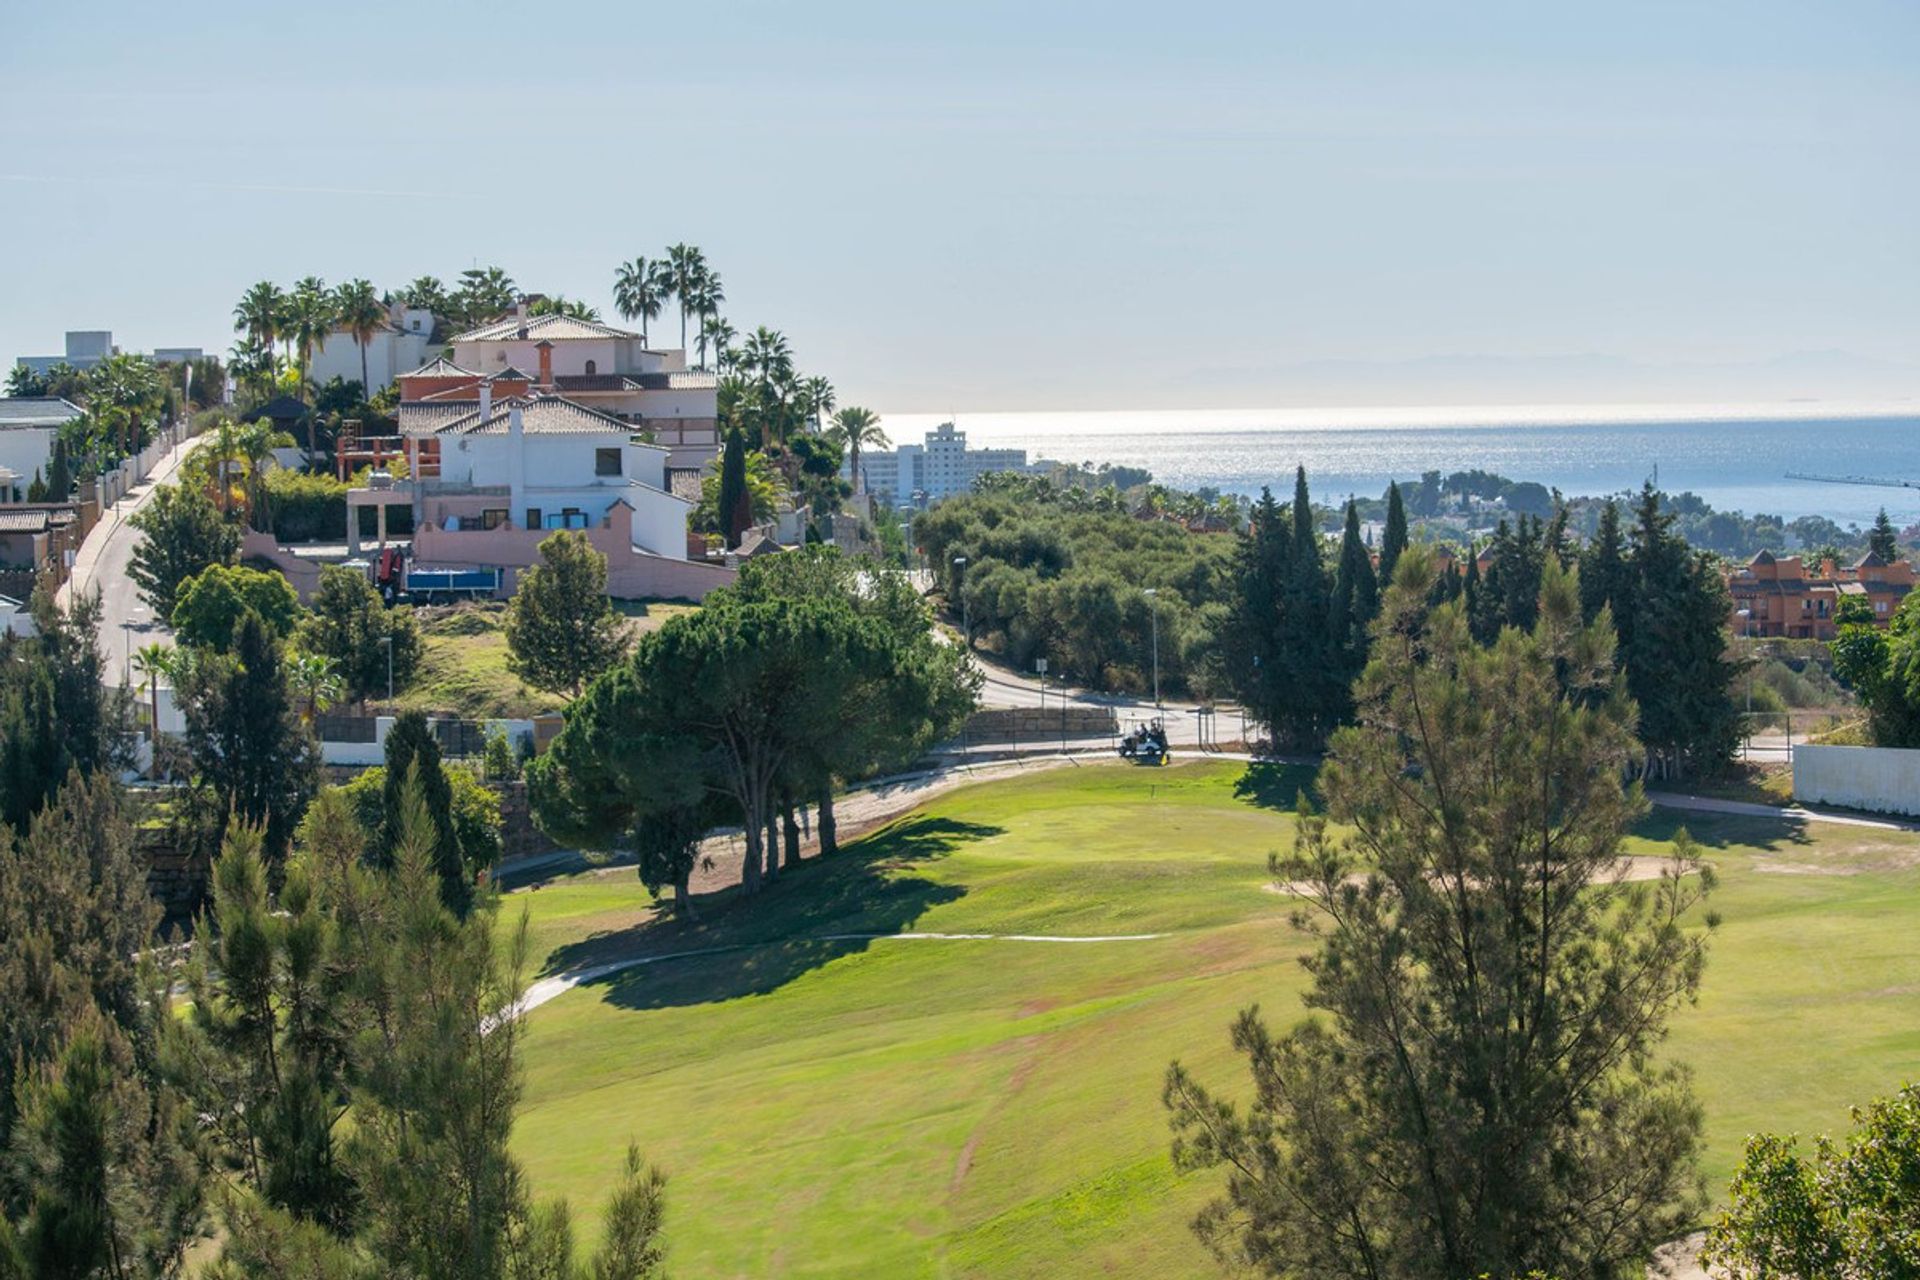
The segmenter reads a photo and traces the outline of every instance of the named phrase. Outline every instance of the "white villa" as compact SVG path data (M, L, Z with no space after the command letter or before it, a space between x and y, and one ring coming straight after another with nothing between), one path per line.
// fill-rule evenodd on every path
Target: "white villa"
M427 310L395 304L389 308L388 322L374 334L366 349L366 379L369 384L362 392L368 397L384 389L404 373L421 365L426 359L435 323L433 315ZM314 383L323 386L337 376L347 382L362 381L362 350L350 331L337 330L327 335L312 353L308 376Z
M687 517L693 504L667 488L668 448L639 439L632 424L557 394L535 392L494 401L491 382L480 383L478 400L402 402L399 414L408 478L349 491L349 507L375 506L384 530L386 508L405 504L413 510L413 559L422 566L502 568L510 582L514 570L538 563L538 543L556 529L580 529L608 559L609 593L619 597L699 597L732 578L732 571L691 558ZM357 534L358 518L351 517L349 535Z

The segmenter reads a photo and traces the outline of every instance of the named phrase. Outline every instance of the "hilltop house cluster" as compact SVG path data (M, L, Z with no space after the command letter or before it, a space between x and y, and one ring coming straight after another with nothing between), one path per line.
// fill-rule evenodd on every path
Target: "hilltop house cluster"
M688 531L688 515L698 499L701 474L719 450L716 377L687 367L684 351L651 349L637 333L564 315L528 315L524 303L503 320L453 336L449 353L399 373L398 438L342 440L340 468L402 454L406 477L397 482L381 470L348 494L349 508L374 507L384 530L386 509L406 505L414 518L413 555L423 565L501 569L507 591L516 572L538 562L537 544L552 530L580 529L608 559L609 590L616 596L701 597L731 577L731 569L705 560L705 542ZM404 316L395 341L407 336ZM348 528L357 535L357 513Z

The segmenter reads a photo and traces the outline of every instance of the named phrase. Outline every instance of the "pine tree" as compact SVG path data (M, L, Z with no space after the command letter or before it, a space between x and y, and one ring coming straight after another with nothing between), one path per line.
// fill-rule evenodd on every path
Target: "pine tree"
M593 547L585 532L562 530L551 535L538 546L542 563L526 571L508 609L506 632L512 670L532 685L577 697L586 682L621 659L629 646L620 618L607 597L607 558Z
M1360 723L1337 731L1318 781L1326 815L1302 814L1292 855L1270 858L1275 880L1296 887L1316 926L1306 1006L1314 1015L1276 1036L1255 1006L1240 1014L1231 1036L1251 1068L1250 1105L1215 1096L1176 1061L1162 1091L1175 1131L1173 1162L1182 1172L1225 1165L1224 1195L1195 1218L1194 1229L1217 1255L1273 1276L1393 1277L1414 1280L1493 1275L1627 1276L1641 1274L1656 1246L1693 1222L1704 1205L1696 1173L1704 1120L1683 1068L1664 1060L1667 1016L1698 992L1707 941L1687 917L1714 882L1683 835L1662 878L1647 887L1612 882L1628 829L1646 806L1623 777L1636 752L1633 705L1613 669L1612 635L1581 623L1571 575L1548 564L1538 625L1487 648L1473 641L1458 605L1429 609L1432 559L1418 550L1404 558L1376 630L1375 653L1359 688Z
M1730 691L1738 667L1728 656L1725 629L1731 606L1724 581L1708 554L1693 551L1673 530L1674 516L1661 511L1659 494L1648 484L1643 491L1632 539L1630 606L1632 617L1622 655L1629 686L1640 707L1640 739L1647 748L1649 770L1677 777L1689 770L1711 770L1728 760L1738 737L1739 721Z
M1869 533L1869 550L1883 560L1890 562L1898 557L1897 533L1883 506L1879 511Z
M1389 485L1387 515L1379 555L1377 581L1382 591L1391 584L1395 567L1409 540L1406 512L1399 486L1394 482Z

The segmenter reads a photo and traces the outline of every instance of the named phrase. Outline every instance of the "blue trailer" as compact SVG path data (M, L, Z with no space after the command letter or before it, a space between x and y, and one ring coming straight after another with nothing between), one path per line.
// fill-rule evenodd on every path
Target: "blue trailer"
M499 568L471 569L422 568L409 566L405 574L405 595L409 601L421 603L441 603L496 597L500 591L502 572Z

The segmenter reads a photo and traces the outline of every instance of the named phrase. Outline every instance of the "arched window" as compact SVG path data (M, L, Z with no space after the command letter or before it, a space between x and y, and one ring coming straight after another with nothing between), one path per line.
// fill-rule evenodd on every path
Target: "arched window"
M597 369L596 362L590 359L585 362L585 372L586 376L595 376Z

